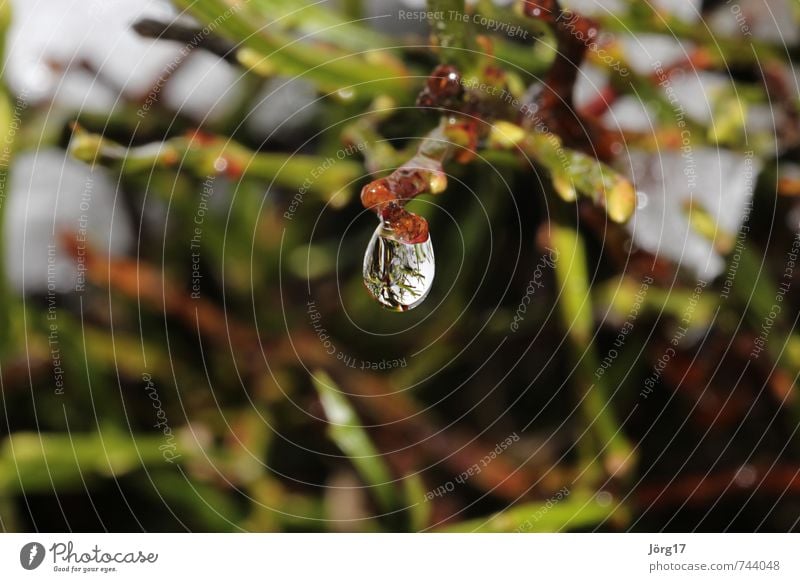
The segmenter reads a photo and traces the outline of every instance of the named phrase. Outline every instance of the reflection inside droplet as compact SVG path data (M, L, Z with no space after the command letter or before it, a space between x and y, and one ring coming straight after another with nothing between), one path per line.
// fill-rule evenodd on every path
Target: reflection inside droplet
M371 294L383 306L394 311L404 311L415 308L425 299L431 288L435 272L434 254L430 237L424 243L414 244L407 244L397 241L390 230L384 224L380 224L373 235L366 252L363 267L364 283Z
M637 209L643 209L647 207L649 202L647 193L641 191L637 191L636 195L637 201Z

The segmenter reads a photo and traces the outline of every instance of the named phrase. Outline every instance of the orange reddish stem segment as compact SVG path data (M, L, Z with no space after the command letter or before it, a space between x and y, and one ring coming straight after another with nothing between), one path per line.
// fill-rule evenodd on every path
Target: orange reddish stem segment
M427 171L404 167L397 170L389 177L376 180L366 185L361 191L361 201L365 208L373 210L400 241L409 244L416 244L426 242L429 237L429 229L427 221L422 217L408 211L404 209L404 205L410 200L427 190L428 181L423 175Z
M444 119L440 126L423 139L415 156L386 177L372 181L362 189L361 200L364 207L375 212L387 228L392 230L397 240L409 244L423 243L429 239L429 226L424 218L406 210L405 205L417 196L424 193L438 194L445 189L447 181L442 164L452 153L451 135L443 130L447 123ZM427 79L426 85L418 99L418 105L453 113L461 106L465 93L459 71L451 65L439 65ZM475 138L462 146L476 147L478 142Z

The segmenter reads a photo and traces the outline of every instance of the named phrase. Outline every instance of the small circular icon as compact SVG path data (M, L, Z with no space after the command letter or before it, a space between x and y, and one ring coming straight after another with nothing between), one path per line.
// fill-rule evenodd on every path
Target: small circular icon
M23 568L27 570L32 570L41 565L45 557L45 549L43 545L37 542L30 542L23 546L20 552L20 562Z

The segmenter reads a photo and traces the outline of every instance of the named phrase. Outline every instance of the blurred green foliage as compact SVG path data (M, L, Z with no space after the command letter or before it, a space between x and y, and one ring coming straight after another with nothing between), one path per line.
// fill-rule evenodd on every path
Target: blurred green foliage
M362 185L405 162L438 121L436 113L412 107L431 70L442 60L504 69L506 88L517 98L550 67L555 53L549 28L514 11L478 1L477 11L524 26L529 39L494 38L492 58L473 29L453 24L429 38L391 36L371 29L360 17L364 2L345 2L341 12L324 3L265 0L175 0L199 22L198 34L226 40L249 92L231 116L202 125L157 102L141 117L141 102L123 102L107 115L77 111L68 119L50 115L46 104L25 112L17 150L57 144L83 163L117 178L139 240L126 258L108 258L98 248L86 251L88 284L83 292L20 298L1 285L0 342L4 423L0 448L0 522L4 529L271 531L545 531L717 527L752 528L777 498L788 515L798 508L796 481L770 469L797 466L798 299L788 295L764 359L740 366L770 311L793 233L782 227L762 237L773 216L787 213L795 202L774 194L780 177L766 172L760 179L749 237L730 298L720 295L721 283L694 299L695 279L683 268L634 249L622 226L637 206L633 187L617 171L549 134L498 114L472 158L449 163L450 188L440 197L423 196L408 205L429 218L438 261L436 287L422 308L402 315L383 313L359 281L363 250L376 223L353 196ZM777 45L709 36L705 27L684 25L631 1L626 14L599 19L602 30L677 34L696 43L707 69L789 64ZM293 75L313 83L321 98L313 120L290 135L260 142L240 128L264 82ZM749 75L740 76L736 94L719 95L714 105L722 122L694 134L707 145L742 149L741 132L748 103L771 99ZM635 74L628 85L613 77L614 91L644 98L659 115L653 135L628 136L635 147L677 149L675 120L655 81ZM680 346L651 398L639 393L691 304L687 331L695 340ZM734 233L721 233L699 207L692 223L732 261ZM743 464L752 464L764 481L744 500L728 489ZM536 263L553 251L559 257L516 320ZM690 497L719 511L704 525L681 502ZM0 131L8 135L14 106L6 91L0 93ZM623 346L613 342L633 309L640 313ZM797 527L769 509L771 529ZM62 233L60 245L78 255L74 233ZM510 434L522 435L519 443L493 454ZM655 281L638 304L642 277ZM597 374L612 349L616 355L607 373ZM5 31L10 17L6 1L0 19ZM145 218L154 211L168 216L162 223ZM309 300L322 318L309 318Z

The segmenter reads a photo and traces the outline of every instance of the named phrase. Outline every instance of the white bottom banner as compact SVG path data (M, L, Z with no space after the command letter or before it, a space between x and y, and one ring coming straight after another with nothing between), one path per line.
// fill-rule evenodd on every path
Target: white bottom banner
M444 580L494 582L498 580L577 580L579 575L594 580L636 581L651 580L711 580L800 581L800 537L787 534L368 534L5 534L0 535L0 580L90 579L124 581L169 580L168 576L181 576L185 580L317 580L334 582Z

